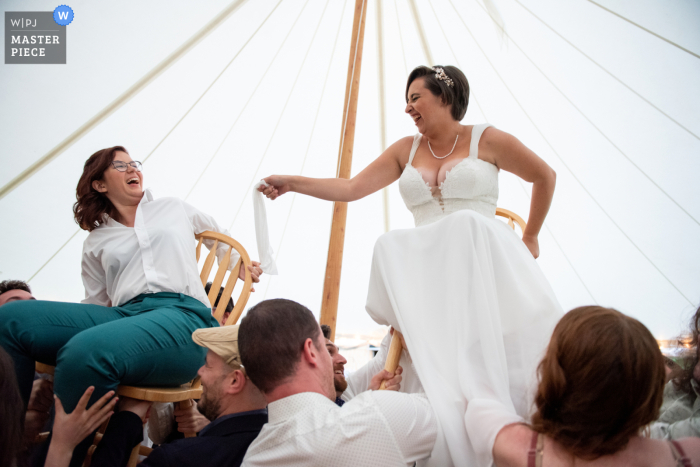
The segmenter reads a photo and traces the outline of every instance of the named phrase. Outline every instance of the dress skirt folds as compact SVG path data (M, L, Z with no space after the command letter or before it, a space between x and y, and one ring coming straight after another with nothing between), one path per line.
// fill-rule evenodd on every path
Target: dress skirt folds
M553 329L563 312L550 286L530 252L516 233L503 222L469 210L460 210L432 223L411 229L395 230L380 237L375 245L366 310L378 324L391 325L403 333L418 375L439 421L440 434L428 466L488 466L492 464L492 449L497 433L506 424L529 420L536 383L536 368L543 355Z

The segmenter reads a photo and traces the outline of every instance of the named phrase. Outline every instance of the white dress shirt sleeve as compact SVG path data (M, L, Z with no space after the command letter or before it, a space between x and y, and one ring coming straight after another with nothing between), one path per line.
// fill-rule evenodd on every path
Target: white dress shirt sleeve
M430 456L434 447L438 432L437 420L430 404L425 394L407 394L390 391L375 391L371 393L385 418L402 454L404 460L408 465Z
M228 230L221 228L213 217L203 213L188 203L182 202L184 208L196 234L209 230L224 234L224 235L231 236ZM230 247L220 243L217 248L216 256L219 264ZM228 268L230 272L236 264L240 256L234 248L231 254L231 259ZM206 240L202 243L210 250L214 244L214 240Z
M82 256L81 269L81 275L85 290L85 298L81 301L82 303L99 305L104 306L110 306L111 304L107 291L106 282L106 276L103 268L101 262L90 253L84 251Z
M391 340L391 334L389 332L382 341L379 349L376 355L366 364L348 376L346 380L348 384L346 389L341 396L343 400L348 401L359 394L368 390L372 377L384 368L386 361L388 350Z

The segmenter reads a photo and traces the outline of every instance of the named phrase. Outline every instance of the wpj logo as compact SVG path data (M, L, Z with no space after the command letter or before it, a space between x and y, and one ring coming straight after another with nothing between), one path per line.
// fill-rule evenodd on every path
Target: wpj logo
M52 12L5 12L5 64L66 64L66 26L71 23L74 17L74 13L69 7L62 5Z

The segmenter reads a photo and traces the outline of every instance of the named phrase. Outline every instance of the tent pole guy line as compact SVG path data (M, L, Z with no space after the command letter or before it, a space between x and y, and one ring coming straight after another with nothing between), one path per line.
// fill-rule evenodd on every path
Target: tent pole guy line
M431 53L428 44L424 31L421 19L414 0L409 0L410 7L412 15L415 22L419 38L426 58L428 62L428 66L434 66L435 64Z
M700 221L697 219L669 194L653 179L640 167L609 137L569 98L529 56L507 32L503 28L503 32L523 55L542 75L571 105L580 115L585 118L594 129L606 140L630 163L646 178L673 203L683 212L698 225L700 226ZM474 0L475 3L484 9L486 14L489 14L478 1Z
M0 200L40 170L70 147L137 94L219 26L235 11L248 0L234 0L229 5L167 57L158 64L128 89L38 160L31 165L0 189Z
M439 27L451 53L453 56L458 66L461 70L464 70L460 63L458 58L453 49L449 40L448 39L441 22L435 10L431 0L429 3L437 22ZM476 104L479 109L480 113L484 116L486 122L488 119L473 89L470 88L470 97L473 97Z
M316 129L318 118L328 82L330 71L336 52L339 35L347 4L347 0L344 0L338 25L333 46L331 50L331 56L327 68L314 119L312 126L312 130L309 137L299 174L303 175L310 148ZM293 193L292 199L285 222L275 254L275 263L279 257L291 215L296 199L297 193ZM266 288L262 300L266 299L269 287L275 276L269 276Z
M585 186L555 149L522 105L483 50L473 34L451 0L449 0L453 9L457 14L465 28L489 64L506 88L516 103L552 151L581 187L608 218L649 263L658 271L671 286L693 306L693 303L663 272L644 252L619 225Z
M249 39L241 48L232 59L198 99L194 103L170 130L142 161L144 163L169 136L199 102L233 62L243 50L262 27L281 3L282 0L280 0ZM28 279L28 282L32 280L41 270L53 260L56 256L78 233L81 229L77 229L61 247Z
M408 74L406 61L404 44L403 40L403 36L398 10L397 4L397 0L394 0L394 7L397 24L399 32L399 39L401 47L402 55L401 55L404 68L404 76L408 77ZM377 0L380 1L382 0Z
M597 303L597 301L576 269L554 235L545 222L543 225L551 235L555 243L581 283L593 300L593 301ZM429 3L439 27L454 58L458 66L462 68L456 55L453 50L445 32L439 17L437 15L431 0ZM482 107L478 104L478 100L473 90L471 90L473 97L486 121L489 121ZM529 200L531 198L519 177L518 181Z
M234 56L199 97L168 132L141 162L145 163L151 156L190 113L194 108L209 91L213 86L226 71L257 34L281 3L283 0L279 0L278 2L259 26L248 39Z
M598 304L599 303L595 298L591 291L586 284L568 256L552 231L545 222L543 225L554 241L558 248L573 271L587 292L590 296L594 303ZM518 181L520 186L528 198L531 199L530 195L527 190L523 184L522 180L518 177Z
M697 54L662 36L638 24L608 8L592 0L586 0L589 2L612 14L629 23L662 40L695 57L700 59L700 55Z
M250 192L256 180L259 170L267 155L270 146L278 129L287 107L292 96L297 83L313 45L330 0L326 0L322 14L320 16L315 30L303 59L301 63L290 91L287 95L287 98L278 118L272 133L268 139L265 149L254 172L248 187L244 193L243 198L229 227L229 231L232 229L243 206L249 199L247 194ZM297 18L299 19L308 4L308 0Z
M288 31L271 60L249 97L226 134L224 136L219 145L216 149L188 192L184 199L186 201L194 190L213 161L218 155L221 148L227 140L241 117L256 94L261 85L285 44L287 39L296 26L297 22L306 6L307 1L304 7L300 10L299 14Z
M562 39L581 54L597 66L648 104L695 138L700 140L700 136L697 135L654 104L613 74L576 46L570 41L530 10L518 0L513 0L540 22Z
M27 282L31 282L31 281L47 264L53 260L72 239L79 233L81 229L79 227L68 239L42 266L27 280Z
M378 69L378 84L380 135L380 153L384 152L387 144L386 139L386 120L385 97L384 55L383 40L383 30L382 25L383 19L381 1L376 2L377 13L376 17L377 23L377 47ZM389 198L389 192L388 187L383 187L382 192L384 231L389 233L390 227Z

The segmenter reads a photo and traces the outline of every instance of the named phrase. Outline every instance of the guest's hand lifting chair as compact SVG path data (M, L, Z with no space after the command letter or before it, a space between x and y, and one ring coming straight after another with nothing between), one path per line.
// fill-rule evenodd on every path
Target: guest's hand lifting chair
M213 308L225 277L231 258L231 253L234 248L239 254L240 258L229 275L214 316L217 322L221 322L228 302L231 296L239 276L238 272L242 262L245 272L245 279L238 299L235 303L234 308L227 319L225 325L236 324L250 296L252 284L252 277L248 267L252 265L248 254L241 244L232 238L216 232L206 231L194 236L198 243L196 249L196 258L199 263L202 245L205 240L214 242L204 262L200 277L204 287L208 281L216 258L216 250L220 243L228 245L229 249L219 264L209 292L208 298ZM118 386L117 395L146 401L178 403L180 408L187 408L191 406L191 399L199 399L202 392L200 380L198 376L190 382L179 387L158 387ZM137 464L139 455L149 455L151 450L139 445L133 449L127 465L131 467ZM54 374L54 367L36 362L36 368L39 373ZM84 465L88 466L95 448L94 444L88 452ZM184 437L194 437L197 433L186 433ZM95 444L102 438L99 432L95 439ZM105 425L99 430L104 433ZM41 435L45 438L46 434Z
M389 349L387 353L387 357L385 365L385 369L391 373L395 371L399 363L402 350L402 345L400 337L401 333L395 330L392 337ZM517 223L521 230L521 234L524 232L527 224L520 216L511 211L501 208L497 208L495 215L506 218L510 227L515 231L515 224ZM386 389L385 385L386 381L381 381L380 390Z

